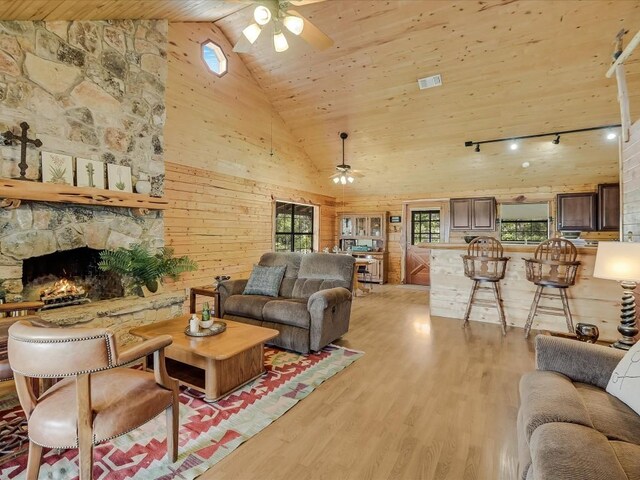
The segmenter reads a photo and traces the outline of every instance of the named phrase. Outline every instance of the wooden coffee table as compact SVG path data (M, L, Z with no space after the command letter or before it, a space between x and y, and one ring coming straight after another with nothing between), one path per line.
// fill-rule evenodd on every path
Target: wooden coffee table
M173 339L173 343L165 349L166 362L169 375L176 379L182 384L205 393L205 401L212 402L260 376L264 371L264 343L278 336L279 332L275 330L222 319L227 325L226 331L218 335L206 337L190 337L183 332L187 326L190 315L185 315L171 320L155 323L133 329L129 332L146 340L168 333Z

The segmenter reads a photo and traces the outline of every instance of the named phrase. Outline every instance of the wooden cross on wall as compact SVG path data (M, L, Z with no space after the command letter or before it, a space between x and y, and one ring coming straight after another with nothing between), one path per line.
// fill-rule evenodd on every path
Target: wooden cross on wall
M26 153L28 144L32 144L38 148L42 146L41 140L37 139L28 139L27 132L30 127L27 122L22 122L20 126L22 130L20 135L16 135L11 131L6 131L3 135L6 140L12 141L14 140L21 143L21 160L19 164L20 174L20 180L26 180L26 171L28 167L26 160Z

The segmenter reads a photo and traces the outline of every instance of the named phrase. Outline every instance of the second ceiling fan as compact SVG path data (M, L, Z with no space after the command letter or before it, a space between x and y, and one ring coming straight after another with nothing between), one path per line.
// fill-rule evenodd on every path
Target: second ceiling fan
M239 53L247 53L263 31L272 36L275 52L282 52L290 48L284 34L285 30L295 35L299 36L318 50L323 50L333 45L333 40L326 35L309 20L291 8L324 1L325 0L261 0L250 3L256 4L253 14L254 22L243 29L241 37L232 49Z

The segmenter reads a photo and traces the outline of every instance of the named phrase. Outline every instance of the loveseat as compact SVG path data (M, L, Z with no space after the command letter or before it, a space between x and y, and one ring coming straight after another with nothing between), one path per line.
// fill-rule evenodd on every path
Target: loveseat
M539 335L535 339L537 370L523 375L520 384L521 403L517 423L519 459L519 480L640 480L640 417L624 403L605 391L612 373L626 352L608 347L583 343L575 340Z
M281 334L269 343L280 347L303 353L317 351L347 333L349 326L353 281L354 258L348 255L319 253L304 254L303 253L266 253L260 258L259 266L287 266L277 296L243 295L247 280L229 280L221 283L219 287L220 295L220 317L275 329Z

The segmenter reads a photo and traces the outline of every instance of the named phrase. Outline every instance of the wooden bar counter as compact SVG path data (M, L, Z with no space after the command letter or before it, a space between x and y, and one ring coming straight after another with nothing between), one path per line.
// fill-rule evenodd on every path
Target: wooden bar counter
M578 247L578 259L581 263L576 278L576 284L568 290L569 303L573 316L574 325L580 322L598 325L602 338L615 338L619 336L616 329L619 321L620 309L621 287L614 281L598 279L592 277L597 247ZM467 244L428 244L419 245L431 249L430 260L431 275L430 306L431 315L459 319L463 319L472 283L465 275L461 256L467 252ZM532 257L537 245L504 244L504 255L510 257L507 267L505 277L501 282L501 289L506 317L508 325L523 328L526 321L535 290L535 285L526 280L524 258ZM566 331L566 324L564 318L541 314L537 314L532 329L545 329L557 331ZM499 324L498 314L494 307L474 306L469 320L488 322ZM518 330L517 334L523 334L523 330Z

